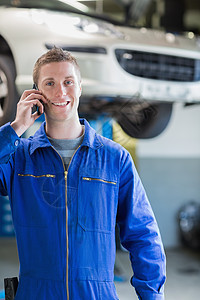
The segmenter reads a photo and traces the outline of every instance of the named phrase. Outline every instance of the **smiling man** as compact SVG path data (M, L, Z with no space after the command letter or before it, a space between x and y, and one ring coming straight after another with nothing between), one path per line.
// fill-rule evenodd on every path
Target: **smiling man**
M19 107L15 121L11 125L20 136L39 116L37 113L31 115L31 110L34 105L38 105L41 113L43 113L44 108L40 100L42 100L45 108L46 128L46 134L53 138L72 139L78 137L82 132L82 127L79 120L78 113L79 98L81 94L81 80L79 67L76 61L72 56L68 54L68 60L66 60L64 52L58 54L54 49L55 53L52 51L38 59L33 70L33 78L34 82L38 88L38 91L33 90L25 91L18 104Z
M58 48L53 48L38 59L34 67L33 76L34 82L38 89L25 91L19 101L15 120L11 123L6 124L0 128L0 194L9 196L16 235L20 264L19 284L15 300L56 300L114 300L118 299L113 281L114 277L115 249L115 223L119 226L122 245L129 251L133 272L131 283L135 288L139 299L146 300L164 300L163 292L165 279L165 256L159 230L153 213L145 192L130 155L126 150L119 145L97 134L84 119L79 119L78 112L79 98L81 94L81 80L80 71L75 58L70 53ZM35 121L43 112L46 120L32 138L27 139L19 138ZM31 112L34 105L38 106L40 114Z
M82 133L82 127L79 122L78 111L79 98L81 94L81 87L80 76L78 76L78 70L76 70L73 64L66 61L67 62L61 62L46 64L41 68L38 80L38 87L43 93L48 100L45 106L46 121L47 123L46 131L51 137L62 138L75 138ZM65 131L67 127L69 130Z

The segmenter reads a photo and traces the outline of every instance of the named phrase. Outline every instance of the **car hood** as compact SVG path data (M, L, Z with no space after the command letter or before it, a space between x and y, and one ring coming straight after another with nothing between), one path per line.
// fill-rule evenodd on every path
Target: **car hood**
M106 47L112 46L122 48L128 48L150 52L186 56L191 55L198 58L200 57L200 48L197 37L189 38L171 33L167 33L163 31L144 28L138 28L119 26L113 24L105 21L73 13L60 12L41 9L9 8L0 7L0 22L1 28L6 28L6 32L10 32L12 37L13 23L22 36L22 30L24 35L24 36L31 31L32 35L37 34L40 26L40 35L45 35L47 40L48 37L70 37L76 44L79 39L90 45L94 45L94 40L96 44ZM10 20L12 20L12 26L10 21Z
M200 44L198 38L191 34L191 38L190 38L185 35L181 35L175 34L168 32L163 31L144 28L137 28L123 27L121 29L126 36L127 40L131 41L136 45L140 45L150 47L161 47L169 49L169 48L174 49L179 49L192 51L196 51L200 53Z

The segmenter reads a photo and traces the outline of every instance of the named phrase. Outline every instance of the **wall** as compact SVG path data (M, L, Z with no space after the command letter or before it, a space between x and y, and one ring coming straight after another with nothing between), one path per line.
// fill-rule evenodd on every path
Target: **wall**
M175 104L174 111L170 123L166 130L159 136L153 139L147 140L142 140L138 141L137 151L138 159L138 169L158 222L165 247L175 247L180 245L177 218L177 213L182 205L193 199L200 203L200 115L200 106L197 105L184 108L181 104Z

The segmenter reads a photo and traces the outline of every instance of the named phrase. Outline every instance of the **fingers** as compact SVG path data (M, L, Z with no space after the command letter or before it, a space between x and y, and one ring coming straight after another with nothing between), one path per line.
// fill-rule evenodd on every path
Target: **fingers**
M36 112L39 116L44 113L44 108L43 104L47 103L48 101L44 95L43 96L42 92L34 89L30 90L25 90L22 95L19 102L18 101L18 106L21 107L22 110L23 106L25 110L29 109L31 113L33 107L36 105L38 106L38 111Z
M32 116L31 116L34 121L40 117L40 113L39 115L37 111L33 113Z
M34 122L44 111L44 107L42 103L41 104L41 100L44 104L48 102L45 96L39 91L32 89L33 90L28 90L24 91L17 105L17 108L15 120L13 121L11 125L19 136L21 136ZM33 113L32 112L34 105L37 105L39 109L39 114L37 111Z
M40 114L42 114L44 111L44 107L42 103L41 104L41 99L37 99L35 96L34 99L29 99L29 97L26 97L26 99L22 100L19 101L17 105L17 112L21 113L19 114L24 114L24 113L29 111L30 114L32 114L32 110L34 106L38 106Z
M44 113L44 107L43 103L41 99L37 100L36 99L32 101L30 101L32 104L32 108L35 104L38 108L36 113L39 115L39 116Z
M44 104L45 103L47 103L48 102L46 98L42 93L42 92L37 90L31 89L33 90L28 90L24 91L20 99L21 103L23 101L30 101L35 99L42 100Z

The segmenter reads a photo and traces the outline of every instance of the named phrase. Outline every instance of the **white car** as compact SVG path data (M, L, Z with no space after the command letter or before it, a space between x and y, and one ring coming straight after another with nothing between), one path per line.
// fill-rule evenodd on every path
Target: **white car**
M83 92L80 103L80 114L91 117L103 113L111 114L128 134L137 138L151 138L161 133L169 122L174 102L181 102L185 104L200 103L200 50L196 38L187 38L164 32L151 30L144 28L139 29L123 26L114 22L110 22L88 12L84 12L65 3L70 1L58 0L17 0L13 1L2 0L0 4L0 125L14 118L17 102L21 93L26 89L32 88L32 71L34 63L39 56L55 45L72 52L77 59L81 69Z

